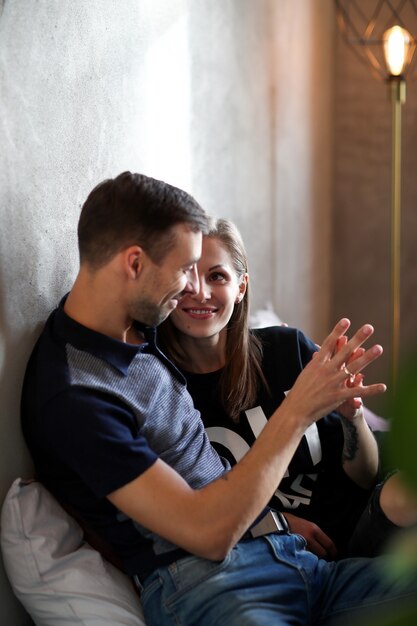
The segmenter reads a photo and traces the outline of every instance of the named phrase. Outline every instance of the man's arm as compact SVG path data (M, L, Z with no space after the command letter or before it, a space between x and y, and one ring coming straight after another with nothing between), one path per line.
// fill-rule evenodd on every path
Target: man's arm
M109 499L115 506L147 528L178 546L201 557L216 560L222 560L252 523L267 504L276 486L277 476L282 477L303 433L303 429L295 427L283 414L282 420L277 419L266 435L258 438L260 445L255 444L243 459L223 476L200 490L193 490L177 473L161 460L157 460L146 472L133 481L110 494Z
M307 427L322 416L333 410L348 399L358 396L369 396L385 391L385 386L380 384L356 387L347 387L346 376L342 368L352 354L372 333L369 326L362 327L342 349L336 350L337 342L350 326L346 320L342 320L325 340L320 351L299 375L296 382L284 401L273 414L255 443L242 460L228 474L199 490L194 490L173 470L160 460L139 477L110 494L109 499L116 507L145 527L175 544L196 555L213 560L222 559L240 538L267 504L284 473ZM354 366L357 373L382 353L381 347L373 347L355 360Z

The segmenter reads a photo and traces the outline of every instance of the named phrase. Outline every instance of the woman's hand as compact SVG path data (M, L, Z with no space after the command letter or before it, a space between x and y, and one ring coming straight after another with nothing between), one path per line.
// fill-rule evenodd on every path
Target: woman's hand
M363 401L359 396L348 400L338 407L338 412L348 420L353 421L363 418ZM363 386L363 382L364 378L363 374L356 374L346 380L346 385L350 387L355 386ZM344 366L350 371L349 365L356 359L364 354L365 350L361 347L356 350L352 355L348 363ZM343 336L339 341L335 350L340 350L347 342L347 337Z
M298 534L305 538L308 549L320 558L330 560L334 560L337 556L337 550L333 541L321 529L321 528L311 521L301 518L289 513L285 512L285 517L287 520L291 532Z
M342 403L337 409L342 418L341 422L344 436L344 442L342 454L342 466L347 475L357 484L361 487L367 489L373 485L376 479L379 465L379 452L375 439L364 418L362 398L358 396L349 399ZM347 388L363 387L364 375L356 372L355 364L365 353L365 349L359 346L342 366L348 374L345 384ZM347 336L342 336L336 344L336 352L340 352L347 344Z

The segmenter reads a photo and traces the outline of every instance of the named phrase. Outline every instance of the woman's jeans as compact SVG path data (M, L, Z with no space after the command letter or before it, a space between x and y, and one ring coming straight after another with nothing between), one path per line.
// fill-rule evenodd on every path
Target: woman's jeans
M348 559L330 563L318 558L305 549L305 540L298 535L271 535L239 542L223 561L215 562L191 556L179 560L169 566L158 569L145 580L142 601L146 621L149 626L252 626L348 624L368 626L374 619L381 623L392 613L398 617L400 612L417 606L417 573L405 580L395 579L389 567L389 557Z

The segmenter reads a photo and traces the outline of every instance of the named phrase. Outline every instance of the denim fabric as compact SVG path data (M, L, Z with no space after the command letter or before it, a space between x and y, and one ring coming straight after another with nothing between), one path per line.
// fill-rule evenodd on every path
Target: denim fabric
M142 601L146 621L149 626L263 626L330 625L344 623L367 624L369 619L396 609L412 599L417 604L417 575L411 580L397 582L385 576L382 559L352 559L330 563L320 559L305 549L305 541L301 536L292 535L270 535L253 540L239 542L223 561L215 562L191 556L159 569L145 580ZM357 622L358 615L366 620Z

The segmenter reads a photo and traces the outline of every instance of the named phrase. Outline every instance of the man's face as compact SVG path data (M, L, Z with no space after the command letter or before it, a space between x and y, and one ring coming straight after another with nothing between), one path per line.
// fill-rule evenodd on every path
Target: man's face
M143 266L138 283L137 294L130 299L129 312L131 318L151 326L159 325L176 307L184 289L193 291L198 288L198 280L196 268L196 264L201 254L202 234L192 232L186 224L180 224L173 229L175 237L174 245L158 266L145 254Z

